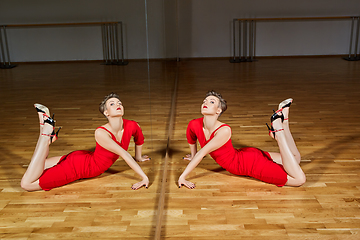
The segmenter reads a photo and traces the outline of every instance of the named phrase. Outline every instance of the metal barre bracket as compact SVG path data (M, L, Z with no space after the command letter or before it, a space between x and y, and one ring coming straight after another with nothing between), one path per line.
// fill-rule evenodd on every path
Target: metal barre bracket
M11 63L9 51L8 46L8 44L6 32L6 26L2 25L4 26L0 26L0 48L1 52L0 59L0 69L10 69L16 67L16 65L12 64Z
M351 61L356 61L360 60L360 54L358 54L359 36L360 21L360 17L352 17L351 29L350 40L349 50L349 54L348 56L343 58L344 60ZM352 52L353 40L353 32L355 27L356 29L356 31L354 45L354 52ZM356 28L355 25L355 21L356 23Z
M107 65L127 65L128 63L129 62L124 60L123 36L123 29L122 22L117 22L119 23L108 23L101 25L102 33L103 54L104 64ZM121 60L119 57L119 48L118 29L120 25L120 31L121 53Z
M254 59L255 55L255 51L256 47L255 48L256 36L256 21L254 20L244 20L234 19L233 22L233 57L229 59L231 63L248 62L252 62L257 60ZM238 55L236 55L236 22L238 22Z

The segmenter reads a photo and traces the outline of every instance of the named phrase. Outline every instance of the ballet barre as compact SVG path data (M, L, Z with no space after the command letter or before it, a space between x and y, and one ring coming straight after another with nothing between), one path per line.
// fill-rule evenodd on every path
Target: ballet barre
M251 62L255 60L256 52L256 23L260 21L305 21L328 20L351 20L351 26L350 41L349 52L348 56L343 58L344 59L350 61L356 61L360 60L360 55L358 52L359 39L360 17L358 16L340 16L336 17L304 17L282 18L251 18L233 19L233 39L232 43L233 47L233 55L230 59L231 63L247 62ZM356 27L356 32L354 37L354 30Z
M5 69L9 69L17 66L11 63L10 54L8 45L7 32L6 30L9 28L19 28L42 27L50 27L73 26L101 26L102 43L103 59L105 65L127 65L129 62L124 60L123 26L121 22L84 22L82 23L57 23L35 24L22 24L0 25L0 68ZM119 45L119 39L120 41L120 48ZM118 36L120 31L120 37ZM121 54L119 53L121 49Z

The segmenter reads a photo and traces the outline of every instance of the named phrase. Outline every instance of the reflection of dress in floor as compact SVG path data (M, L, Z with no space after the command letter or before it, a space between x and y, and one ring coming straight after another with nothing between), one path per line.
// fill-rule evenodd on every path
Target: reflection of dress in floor
M81 150L72 152L66 155L62 156L58 164L50 168L45 170L39 179L39 185L44 190L49 190L53 188L61 186L79 179L95 177L105 172L120 156L105 149L97 143L96 144L95 151L91 151ZM123 149L127 150L132 136L134 137L134 141L136 145L142 145L144 142L144 137L138 124L134 121L123 119L123 133L121 142L118 142L113 134L104 127L98 127L105 130L111 134L113 140L120 145Z
M282 165L275 163L271 158L269 153L256 148L248 147L239 149L235 149L232 144L231 139L229 139L225 144L216 150L210 153L210 156L222 167L231 173L238 175L249 176L258 179L262 181L280 186L284 186L287 181L287 174ZM208 140L206 140L203 128L203 118L198 118L189 122L187 130L187 139L189 144L196 144L196 140L198 140L202 148L213 138L216 131L223 126L230 126L226 124L222 125L213 132Z

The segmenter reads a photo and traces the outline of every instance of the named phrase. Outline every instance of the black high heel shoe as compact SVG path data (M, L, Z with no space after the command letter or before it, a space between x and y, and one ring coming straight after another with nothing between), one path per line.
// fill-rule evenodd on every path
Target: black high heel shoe
M52 117L52 118L45 115L45 114L43 115L47 118L45 119L44 120L44 124L46 123L51 125L52 127L53 125L53 130L51 134L46 134L42 133L41 135L50 137L50 144L54 142L58 139L58 134L61 128L60 126L56 133L55 134L54 128L55 130L55 123L56 121L54 119L54 113ZM55 140L52 139L55 137Z
M279 111L275 111L273 110L274 112L270 119L271 121L271 123L276 120L276 119L281 118L282 123L284 121L284 117L281 111L278 110ZM281 112L281 116L279 113Z
M45 106L41 104L35 103L34 106L36 110L38 113L42 113L42 117L44 116L48 117L50 116L50 112L48 108ZM40 125L42 125L43 127L44 123L43 121L42 123L40 119Z
M291 103L292 105L293 100L294 99L291 98L287 99L283 101L279 104L278 109L276 112L280 112L281 111L285 108L290 107ZM289 119L284 119L287 120Z
M283 101L280 103L278 109L280 110L281 108L281 110L287 107L290 107L291 103L292 105L293 100L294 99L291 98L287 99Z
M275 112L279 112L281 111L285 108L290 107L291 103L292 105L293 99L291 98L289 98L285 100L280 103L277 111ZM289 120L289 118L285 118L284 120ZM274 112L276 111L274 110L273 110Z
M37 112L41 112L45 114L47 115L45 116L50 116L50 112L48 108L45 106L41 104L35 103L34 106L37 111Z
M279 129L275 130L272 125L272 124L276 119L280 118L282 122L284 121L284 117L281 111L278 111L273 110L274 112L272 116L270 117L271 123L271 129L267 123L266 124L269 131L269 136L271 132L272 134L273 132L273 136L275 139L275 133L281 131L285 130L283 129ZM281 116L279 113L281 112Z
M272 132L273 133L273 137L275 140L275 133L281 131L285 130L284 129L280 129L276 130L272 127L274 126L271 126L271 129L267 123L266 124L266 125L269 131L269 136Z
M62 127L59 127L57 131L56 130L56 134L54 130L50 136L50 143L54 143L58 138L59 131L60 131Z
M55 127L55 123L56 121L54 119L54 113L51 119L51 117L44 114L45 117L46 115L46 119L44 119L44 124L47 123L54 127Z

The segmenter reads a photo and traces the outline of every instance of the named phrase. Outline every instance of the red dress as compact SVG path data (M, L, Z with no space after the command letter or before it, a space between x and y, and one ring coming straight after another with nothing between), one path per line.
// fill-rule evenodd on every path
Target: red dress
M75 151L61 157L61 158L57 165L45 170L39 179L39 185L43 190L47 190L64 185L79 179L95 177L105 172L119 157L119 155L109 151L96 143L95 152L83 150ZM132 136L134 137L134 141L136 145L142 145L144 142L144 137L140 127L135 121L123 119L123 125L124 131L122 137L121 142L118 142L113 134L104 127L98 127L105 130L111 134L113 140L125 150L127 150Z
M238 175L249 176L258 179L262 181L280 186L284 186L287 181L287 174L282 165L275 163L271 158L269 153L256 148L248 147L239 149L235 149L232 144L231 139L230 139L222 146L209 154L221 167L222 167L231 173ZM203 118L199 118L190 121L187 130L187 140L189 144L196 144L196 140L198 140L202 148L213 138L216 131L223 126L230 126L226 124L222 125L213 132L208 140L206 140L203 129Z

